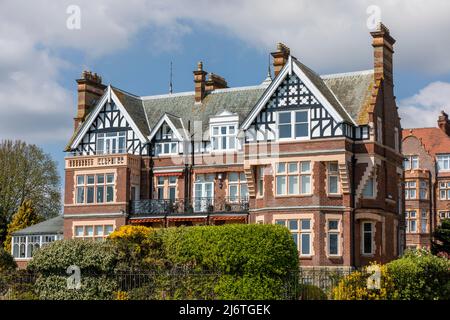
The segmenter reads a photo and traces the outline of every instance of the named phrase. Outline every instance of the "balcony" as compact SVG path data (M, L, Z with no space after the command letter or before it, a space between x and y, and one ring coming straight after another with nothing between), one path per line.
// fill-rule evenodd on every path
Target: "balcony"
M157 216L183 215L214 214L239 213L248 213L249 207L248 198L232 197L226 197L221 199L207 198L194 198L190 201L186 201L185 199L153 199L130 201L130 213L132 217Z

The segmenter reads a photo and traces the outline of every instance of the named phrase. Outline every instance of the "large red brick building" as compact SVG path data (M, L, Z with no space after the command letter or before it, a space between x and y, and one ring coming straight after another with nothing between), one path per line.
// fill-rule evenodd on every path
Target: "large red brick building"
M156 227L208 224L241 223L283 224L289 229L298 247L300 263L304 266L350 267L365 265L372 261L386 262L400 255L404 245L402 171L401 136L402 132L393 90L393 46L395 41L386 27L381 24L372 34L374 64L371 70L327 75L319 75L293 56L285 44L278 44L276 52L272 52L274 76L269 75L259 86L229 88L225 79L213 73L206 72L201 61L193 72L194 90L190 92L148 96L137 96L110 85L103 84L100 76L86 71L78 81L78 109L75 119L75 131L66 148L64 214L64 238L101 239L123 224L138 224Z
M410 248L429 248L432 233L443 218L450 218L450 122L446 113L442 111L437 120L438 127L432 128L416 128L403 130L403 145L405 177L405 204L406 246Z

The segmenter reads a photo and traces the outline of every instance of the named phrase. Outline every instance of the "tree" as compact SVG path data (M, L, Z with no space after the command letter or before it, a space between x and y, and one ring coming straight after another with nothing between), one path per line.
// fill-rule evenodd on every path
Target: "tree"
M0 146L0 243L6 238L6 227L11 221L13 215L24 201L28 200L32 200L37 213L43 217L48 218L56 216L60 212L61 208L60 178L57 172L57 165L55 161L39 147L21 141L1 140Z
M23 203L20 207L18 211L13 217L11 222L8 226L6 239L4 243L4 247L7 252L11 252L11 245L12 233L38 223L42 221L42 217L37 214L34 208L31 199Z
M432 250L433 254L437 254L439 253L443 254L450 255L450 219L446 219L442 220L441 225L437 227L433 234L432 246Z

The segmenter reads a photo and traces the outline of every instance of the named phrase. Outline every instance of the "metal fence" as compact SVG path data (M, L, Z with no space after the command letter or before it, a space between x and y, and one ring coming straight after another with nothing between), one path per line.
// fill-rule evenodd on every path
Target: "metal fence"
M89 296L88 299L114 299L147 300L182 299L193 300L212 300L217 298L215 287L218 283L222 274L218 272L201 272L181 269L177 270L150 272L116 272L108 274L98 274L82 272L80 278L80 283L87 283L92 287L109 287L109 294L105 296ZM299 271L291 272L279 279L283 284L277 299L290 300L294 299L307 300L317 300L330 299L332 290L343 277L351 273L351 269L340 269L306 268ZM71 276L64 273L47 275L42 275L22 271L11 274L0 276L0 300L40 299L38 282L47 277L47 282L43 287L50 287L61 291L70 290L76 294L76 282L73 288L66 287L69 283ZM77 295L67 295L68 299L77 299ZM59 299L56 293L54 295L50 294L51 298ZM62 296L66 296L63 292Z

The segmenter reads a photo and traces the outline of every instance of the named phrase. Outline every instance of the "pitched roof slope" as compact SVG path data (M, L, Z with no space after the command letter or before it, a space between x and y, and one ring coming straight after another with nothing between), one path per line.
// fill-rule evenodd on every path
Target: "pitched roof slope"
M336 97L333 91L331 90L320 76L308 67L303 64L294 58L293 61L305 74L311 81L314 85L321 93L345 121L349 122L353 122L354 119L351 118L348 113L340 102Z
M64 219L62 215L55 217L42 222L20 230L13 232L13 235L28 235L49 234L47 235L56 234L63 234L63 229Z
M433 156L444 153L450 153L450 137L443 131L439 128L415 128L413 129L406 129L402 130L403 139L411 135L415 136L420 139L422 144L427 151Z
M179 94L149 97L143 97L142 99L148 122L151 127L155 126L158 121L165 112L175 116L181 117L185 124L188 120L195 121L202 121L202 126L204 130L208 127L210 117L218 114L224 110L239 114L239 120L242 121L254 106L263 93L267 86L260 86L235 88L229 89L218 89L206 95L201 104L195 104L194 92Z
M367 124L368 117L362 113L367 113L365 106L370 98L372 89L374 82L373 69L370 70L355 72L320 76L324 82L336 96L349 114L355 121L358 125Z

